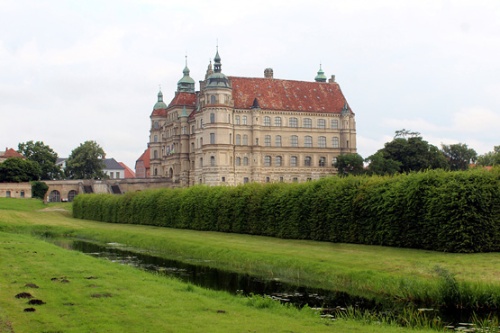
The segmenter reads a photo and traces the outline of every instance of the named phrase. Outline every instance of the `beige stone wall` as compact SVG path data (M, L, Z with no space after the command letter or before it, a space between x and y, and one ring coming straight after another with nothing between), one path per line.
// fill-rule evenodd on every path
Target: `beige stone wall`
M0 197L5 198L5 197L18 198L30 198L32 197L32 193L31 184L28 182L24 183L0 183Z

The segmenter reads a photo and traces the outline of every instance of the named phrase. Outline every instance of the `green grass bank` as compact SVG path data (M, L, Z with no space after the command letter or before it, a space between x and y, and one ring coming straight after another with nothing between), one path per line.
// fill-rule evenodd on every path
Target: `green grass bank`
M261 241L251 245L251 237L244 239L217 239L217 233L209 233L203 238L203 233L184 230L173 230L150 227L87 222L71 218L65 208L70 206L43 206L39 201L31 200L0 199L0 332L18 333L31 332L251 332L371 332L376 333L417 332L431 332L427 329L407 329L388 324L368 322L367 317L359 320L341 319L333 321L319 318L318 314L307 308L300 310L258 297L246 298L203 289L174 280L95 258L73 251L66 250L40 239L40 235L68 235L102 241L127 240L133 243L161 251L160 243L169 243L180 236L177 255L204 253L201 249L204 239L209 241L205 249L221 253L224 246L214 246L227 240L237 252L231 255L233 260L238 258L240 251L252 249L254 259L262 259L258 249L268 242L270 247L276 246L269 238L253 237ZM33 298L17 298L21 293L30 294ZM284 256L274 253L270 258L276 259ZM187 252L194 246L199 252ZM282 245L285 252L293 248ZM314 241L305 247L315 247ZM152 247L148 242L153 237ZM233 251L226 248L225 252Z
M130 247L147 251L157 256L184 261L194 259L207 262L210 266L259 276L265 278L278 278L284 281L319 288L344 291L354 295L380 298L407 304L432 304L438 307L449 307L452 311L461 308L498 308L500 301L500 253L458 254L374 246L295 240L226 233L208 232L137 225L95 222L71 218L71 204L64 204L44 206L40 201L32 200L0 199L0 231L8 233L33 235L37 237L71 237L94 241L99 243L116 242L126 244Z

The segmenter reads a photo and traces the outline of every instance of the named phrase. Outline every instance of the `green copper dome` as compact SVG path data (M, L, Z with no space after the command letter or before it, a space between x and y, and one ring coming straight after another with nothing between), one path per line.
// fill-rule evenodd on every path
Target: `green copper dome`
M163 95L161 91L161 89L158 94L158 100L156 104L154 106L154 110L165 109L167 108L167 106L163 101Z
M214 72L207 77L207 81L206 88L231 88L231 86L228 78L222 73L221 68L221 59L218 52L218 48L217 47L216 57L215 55L214 62Z
M325 76L324 72L321 67L321 63L320 66L320 68L318 72L317 71L317 76L315 77L315 81L318 82L325 82L327 81L327 77Z
M186 58L186 63L185 67L183 71L183 77L179 80L177 84L178 88L177 91L182 92L190 92L194 93L195 91L195 81L189 76L190 72L190 71L187 65L187 55Z

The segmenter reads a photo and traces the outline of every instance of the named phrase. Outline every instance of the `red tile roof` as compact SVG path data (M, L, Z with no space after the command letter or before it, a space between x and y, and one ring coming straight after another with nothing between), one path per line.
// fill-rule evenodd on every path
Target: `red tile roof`
M150 148L147 148L144 152L139 158L137 161L142 161L144 163L144 167L147 168L151 167L150 166Z
M15 150L11 148L6 148L6 149L0 156L0 157L5 158L5 159L14 157L19 158L26 158L21 154L19 153Z
M192 106L190 107L196 106L196 101L197 95L196 93L180 92L176 92L174 97L168 106L170 108L176 106L185 106L187 107Z
M328 113L340 113L346 103L346 99L337 83L313 82L285 80L270 78L259 78L229 77L232 85L232 90L235 108L247 109L252 106L256 97L261 109L287 111L302 111Z
M135 178L135 172L131 169L124 163L123 162L119 162L119 163L124 169L124 178Z
M188 108L196 106L196 100L197 96L196 93L180 92L176 92L174 97L166 109L163 108L159 109L153 109L151 116L157 116L164 117L167 115L168 109L172 108L173 107L185 106Z

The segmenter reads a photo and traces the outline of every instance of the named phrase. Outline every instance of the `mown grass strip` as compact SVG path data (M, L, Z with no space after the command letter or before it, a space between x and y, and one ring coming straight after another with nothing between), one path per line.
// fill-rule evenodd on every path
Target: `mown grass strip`
M2 296L0 300L1 328L7 332L114 332L314 332L406 332L403 328L388 325L372 324L340 319L335 321L320 319L317 314L307 308L302 310L283 306L273 301L255 297L247 299L230 295L226 293L206 290L171 279L144 272L131 267L114 264L75 252L65 250L27 235L19 235L0 232L0 247ZM40 300L39 304L28 304L31 298L15 297L21 293L30 294L33 300ZM430 332L427 330L412 330L412 332Z

